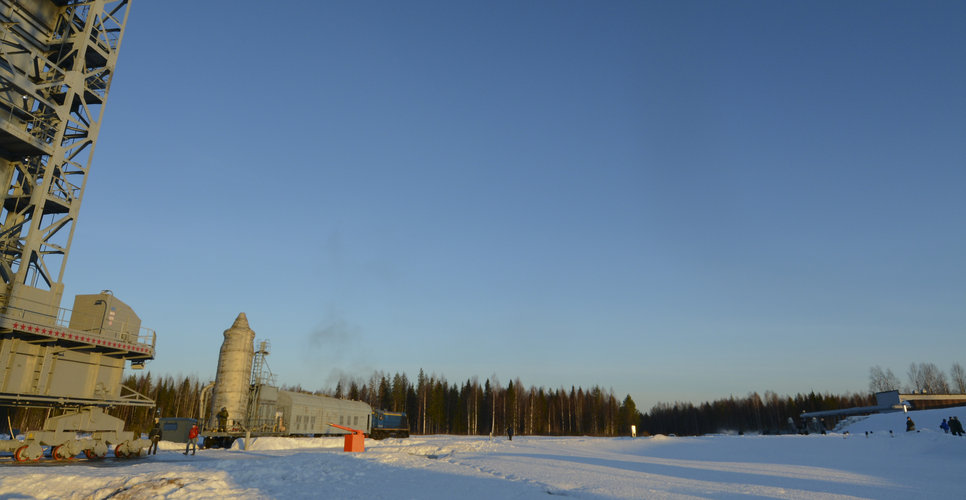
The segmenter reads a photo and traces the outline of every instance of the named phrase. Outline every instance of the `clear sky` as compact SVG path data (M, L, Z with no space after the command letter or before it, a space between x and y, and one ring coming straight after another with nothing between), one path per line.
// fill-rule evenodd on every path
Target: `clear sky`
M135 0L131 10L65 277L66 297L110 288L159 333L152 373L213 378L223 331L244 311L257 335L274 343L269 363L281 383L331 389L340 372L366 378L375 370L415 377L420 368L457 383L476 376L551 388L598 385L633 397L644 411L659 401L701 401L755 392L866 391L870 366L892 368L902 379L910 362L966 363L966 2L338 1L302 2Z

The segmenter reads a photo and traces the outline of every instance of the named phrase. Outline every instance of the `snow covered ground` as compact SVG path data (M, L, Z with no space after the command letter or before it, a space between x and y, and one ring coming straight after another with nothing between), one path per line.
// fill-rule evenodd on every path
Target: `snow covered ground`
M341 438L301 439L265 438L254 440L248 450L200 450L196 456L184 456L182 444L163 442L158 455L132 460L105 459L99 462L16 464L7 456L0 457L0 499L55 498L135 499L155 498L258 498L461 499L527 499L554 496L583 499L702 498L960 498L966 497L966 439L944 434L938 427L942 419L954 415L966 421L966 407L909 413L921 431L905 433L905 413L893 413L858 419L828 435L792 436L736 436L613 438L519 436L508 442L505 437L418 436L409 439L367 440L365 453L343 453Z

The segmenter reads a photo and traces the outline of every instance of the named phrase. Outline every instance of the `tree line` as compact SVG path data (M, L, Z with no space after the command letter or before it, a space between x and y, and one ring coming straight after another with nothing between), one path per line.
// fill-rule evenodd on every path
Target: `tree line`
M912 362L906 372L908 383L903 385L891 369L884 369L877 365L870 368L870 391L875 392L897 390L907 393L956 394L966 394L966 371L958 362L951 365L949 376L933 363L922 362L918 363Z
M443 377L421 371L413 381L406 374L374 372L367 380L343 376L332 391L318 390L310 393L367 402L373 408L407 413L411 433L475 435L502 434L511 426L517 434L614 436L629 435L633 424L640 435L660 434L697 435L727 431L771 433L790 432L802 412L830 410L875 404L873 394L801 394L784 397L768 390L763 396L755 392L740 398L734 397L696 404L688 402L660 403L642 414L629 394L620 400L612 390L597 386L548 389L544 387L527 386L518 378L503 385L495 375L481 382L476 376L460 383L450 383ZM122 383L156 402L156 407L118 407L110 410L111 414L124 420L128 429L143 431L149 429L155 416L199 418L201 389L206 385L193 376L155 376L148 372L129 374ZM958 363L953 365L948 377L932 363L912 363L907 373L908 384L903 386L891 370L875 366L870 369L870 392L899 389L905 392L966 393L966 374ZM4 410L4 425L19 429L39 429L51 410L17 408ZM299 386L283 386L282 389L308 393Z
M612 390L594 386L588 389L580 387L550 389L526 385L518 378L503 385L495 375L481 383L477 377L458 383L450 383L443 377L428 374L421 370L414 382L404 374L387 375L377 371L366 381L345 377L341 378L331 396L364 401L374 408L407 412L411 432L417 434L433 434L437 433L471 435L501 434L511 427L519 434L615 436L628 433L631 425L636 425L639 414L631 396L619 400Z
M799 415L803 412L821 411L874 405L873 395L853 394L838 395L810 393L791 396L782 396L767 390L763 396L754 392L743 398L730 397L696 405L688 402L660 403L641 417L641 428L652 434L699 435L724 432L773 434L798 432L800 424Z
M482 383L475 377L461 383L450 383L443 377L426 374L421 370L414 382L404 374L386 375L377 371L366 381L343 377L333 391L317 390L311 393L298 386L281 386L285 390L364 401L375 409L406 412L411 433L477 435L502 434L511 426L517 434L614 436L629 433L630 425L636 425L641 416L629 394L620 402L612 391L596 386L587 389L577 387L553 389L525 387L519 378L504 385L495 377L486 380ZM155 401L155 408L125 406L111 409L108 413L125 421L125 428L139 432L147 432L156 416L199 418L202 387L206 386L194 376L153 376L149 371L126 376L122 384ZM15 429L40 429L46 417L57 414L47 409L13 408L7 412L10 424Z

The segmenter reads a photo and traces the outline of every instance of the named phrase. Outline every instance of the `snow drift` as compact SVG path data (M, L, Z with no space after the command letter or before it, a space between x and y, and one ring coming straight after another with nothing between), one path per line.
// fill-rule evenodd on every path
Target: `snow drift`
M966 419L966 407L951 409L875 415L851 420L827 435L665 437L635 438L543 437L520 436L509 442L503 437L419 436L408 439L368 440L366 453L342 453L342 439L259 438L248 444L247 449L203 450L194 456L183 456L181 444L163 442L160 454L135 460L78 461L72 464L18 464L3 458L0 498L226 498L397 498L442 499L545 498L549 495L588 499L623 498L729 498L751 496L770 498L954 498L962 496L962 471L966 465L966 439L943 433L938 427L942 419L953 415ZM919 432L904 432L907 414L916 422Z

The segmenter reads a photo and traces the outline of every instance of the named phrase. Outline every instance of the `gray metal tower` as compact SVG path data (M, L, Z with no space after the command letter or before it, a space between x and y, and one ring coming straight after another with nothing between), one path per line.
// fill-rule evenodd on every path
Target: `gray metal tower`
M0 0L0 183L6 186L0 210L0 278L6 289L0 290L0 307L14 307L57 316L63 290L62 279L96 141L128 13L129 0Z
M0 183L5 186L0 201L0 406L31 406L55 409L63 413L48 418L42 429L27 433L23 442L13 438L0 441L0 451L12 451L17 461L38 460L47 445L53 459L69 459L82 452L90 458L104 457L112 446L116 457L138 455L149 443L123 428L123 421L104 413L104 408L114 406L155 406L152 400L122 385L122 373L126 360L136 369L155 356L155 332L141 327L140 320L131 308L108 292L77 296L68 321L68 311L60 308L65 267L128 12L129 0L0 0Z

